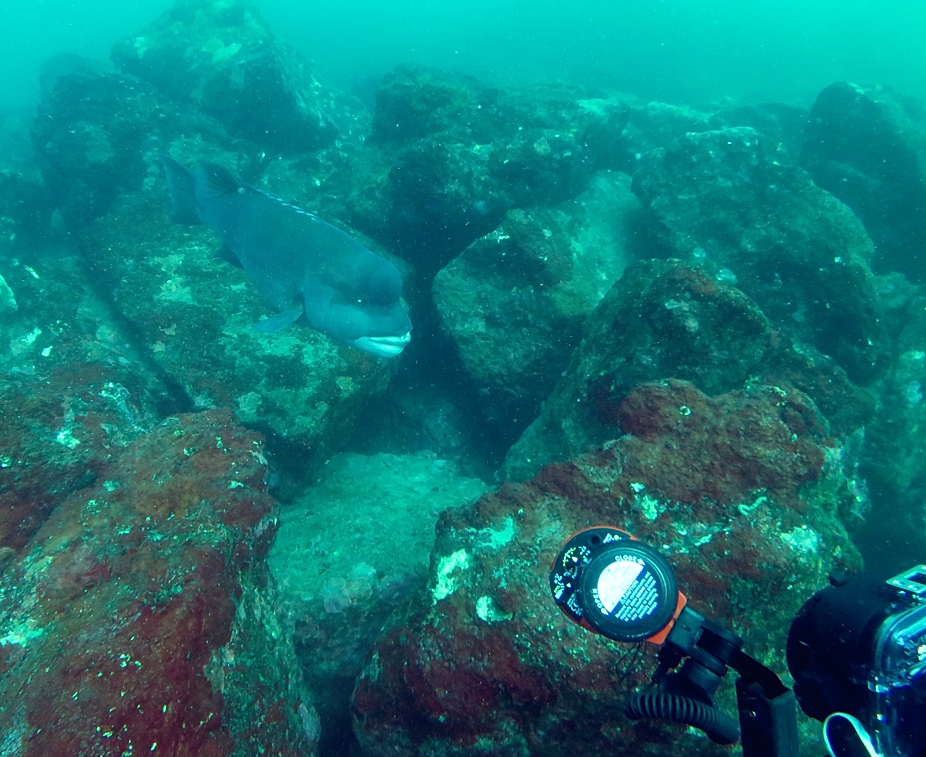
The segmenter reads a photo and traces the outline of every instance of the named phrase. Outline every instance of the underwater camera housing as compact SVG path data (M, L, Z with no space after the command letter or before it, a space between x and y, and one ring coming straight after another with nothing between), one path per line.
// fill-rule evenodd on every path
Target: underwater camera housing
M743 639L692 610L677 587L672 568L661 553L618 528L598 525L575 534L564 543L551 568L550 585L554 600L568 618L589 630L619 642L648 641L662 646L650 686L629 696L624 709L631 719L655 718L688 725L704 731L715 743L732 744L741 739L744 757L798 757L798 744L795 695L805 713L824 722L824 741L833 757L926 757L926 564L882 582L864 576L826 588L809 599L795 618L788 639L788 666L796 682L794 693L772 671L742 651ZM736 684L739 723L718 708L713 696L729 666L739 674Z
M926 565L919 565L884 581L866 576L836 581L806 602L792 624L787 643L787 662L795 681L794 691L805 714L826 722L825 738L832 741L847 737L861 739L866 752L884 757L926 757Z

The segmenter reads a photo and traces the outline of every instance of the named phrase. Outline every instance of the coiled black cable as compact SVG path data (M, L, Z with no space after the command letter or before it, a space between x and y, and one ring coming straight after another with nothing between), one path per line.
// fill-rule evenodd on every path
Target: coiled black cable
M690 726L700 729L713 741L720 744L735 744L739 739L739 727L735 721L716 707L681 695L649 690L635 692L627 700L623 709L630 719L660 719Z

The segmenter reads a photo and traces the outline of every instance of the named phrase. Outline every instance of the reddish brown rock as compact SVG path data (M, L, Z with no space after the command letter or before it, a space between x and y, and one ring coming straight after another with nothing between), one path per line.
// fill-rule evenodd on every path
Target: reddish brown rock
M265 493L265 467L259 437L242 429L225 410L173 417L101 466L95 483L68 495L28 544L21 559L8 565L0 580L0 753L24 756L149 754L207 757L261 754L287 756L312 754L317 735L314 714L305 702L287 631L281 628L264 558L276 528L275 502Z

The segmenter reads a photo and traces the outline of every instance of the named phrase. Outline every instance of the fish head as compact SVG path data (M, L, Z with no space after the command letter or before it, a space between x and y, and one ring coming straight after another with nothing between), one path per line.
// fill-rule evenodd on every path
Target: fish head
M401 298L401 277L395 266L383 258L370 255L375 259L361 274L333 283L329 281L323 285L327 292L323 298L318 298L309 291L315 285L308 283L303 289L307 316L312 326L338 341L344 342L377 356L391 358L401 353L410 340L412 325L406 308Z

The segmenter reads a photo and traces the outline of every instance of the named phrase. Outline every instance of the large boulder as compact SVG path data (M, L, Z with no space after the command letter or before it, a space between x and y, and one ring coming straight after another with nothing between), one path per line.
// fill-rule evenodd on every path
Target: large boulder
M781 144L791 162L795 162L799 160L809 113L808 109L780 103L765 103L761 104L739 105L722 108L714 113L711 119L711 129L720 129L732 127L748 126L762 133L774 143Z
M870 394L854 386L835 362L806 346L797 346L765 316L753 300L734 287L717 280L701 269L673 261L641 261L630 266L587 320L583 337L562 380L545 403L540 415L509 451L505 464L506 477L519 481L531 477L547 462L565 460L623 434L617 410L624 396L639 383L674 377L692 382L701 390L711 395L733 391L756 381L781 387L786 391L797 389L811 396L840 436L851 434L871 416L875 405Z
M877 249L872 264L877 272L898 271L918 283L926 282L926 103L881 86L866 88L844 82L837 82L824 89L815 100L805 131L799 163L810 172L816 183L848 205L864 223Z
M584 134L590 126L608 119L605 112L583 108L579 102L590 93L578 89L554 86L520 90L503 90L464 76L421 67L400 67L386 76L377 97L377 106L368 143L374 150L372 160L380 162L380 170L361 178L361 183L351 204L351 221L366 233L397 250L433 275L470 243L496 228L508 210L558 204L582 192L594 171L591 148Z
M92 286L83 261L76 252L17 245L0 251L0 372L4 377L0 387L0 553L9 556L23 549L51 512L76 491L95 484L106 461L158 422L162 413L175 411L178 407L167 383L149 366L145 353L135 345L130 332L112 314L105 299Z
M123 71L150 82L172 100L188 103L224 124L230 133L270 149L287 153L311 151L331 144L339 132L335 126L336 98L313 77L308 63L288 46L275 39L251 0L179 0L144 31L116 44L111 53L113 61Z
M366 666L353 695L355 730L366 754L405 757L424 754L463 755L663 754L712 755L716 746L684 729L655 722L633 724L619 708L629 691L645 683L655 667L654 650L606 642L565 619L550 597L548 570L564 539L590 524L613 524L657 547L673 563L691 607L745 637L746 650L783 675L786 633L795 612L835 568L858 568L860 560L839 517L857 504L846 494L853 482L843 474L841 448L827 433L826 423L806 395L760 384L710 399L688 382L670 381L641 385L626 397L619 412L628 435L590 454L550 466L528 483L504 486L472 506L445 511L439 520L427 594L393 619ZM736 713L729 684L719 700L727 713Z
M121 193L141 189L153 172L151 156L167 148L170 141L182 133L212 142L228 145L229 140L222 126L212 119L186 109L179 109L151 85L128 74L85 71L60 76L48 97L39 104L31 129L31 139L45 183L67 226L77 230L105 213L111 204Z
M835 358L854 381L866 385L882 374L886 366L887 347L869 264L875 251L860 221L840 201L814 184L807 172L790 164L780 145L748 126L728 129L689 134L643 156L634 175L633 190L657 220L660 236L678 258L695 262L734 283L757 302L768 317L802 341Z
M921 560L926 546L926 438L922 430L926 427L926 287L909 285L899 274L884 278L881 289L883 299L891 304L892 318L898 331L894 346L894 356L890 369L878 386L879 409L866 427L862 452L862 469L870 490L877 527L859 534L859 538L877 557L878 561L902 570L912 562Z
M275 502L265 492L266 467L259 437L243 430L226 410L173 417L100 464L98 477L67 496L29 542L20 559L8 564L0 577L0 724L3 753L23 757L90 754L106 757L146 753L230 757L259 754L301 757L313 754L318 735L318 721L304 693L289 636L279 615L265 560L276 526Z
M81 60L49 61L43 97L32 124L31 137L48 190L70 228L79 229L106 212L116 196L150 187L161 170L156 157L181 138L199 143L198 158L219 151L233 152L238 169L254 182L280 154L298 157L334 144L333 118L340 122L341 138L358 146L369 127L369 116L353 98L321 87L294 53L274 39L254 7L246 0L228 2L195 0L179 2L153 25L149 33L117 44L112 55L121 68L118 72ZM303 183L312 183L302 165Z
M497 230L475 241L436 276L433 287L435 302L444 327L451 336L467 373L493 416L511 417L523 426L536 415L540 405L559 380L580 337L584 320L620 275L632 256L628 241L639 204L630 191L630 177L603 171L580 197L554 209L511 210Z

